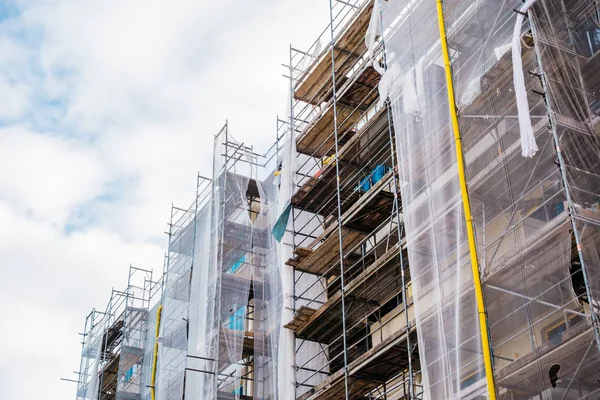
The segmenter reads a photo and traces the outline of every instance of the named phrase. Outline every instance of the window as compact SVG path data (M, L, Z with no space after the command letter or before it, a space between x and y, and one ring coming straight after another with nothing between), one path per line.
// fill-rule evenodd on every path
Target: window
M229 329L234 330L240 331L244 330L244 326L246 311L246 307L240 307L234 314L229 317Z
M539 208L531 213L530 217L546 222L547 222L560 215L565 211L565 207L563 201L559 202L550 203L545 205L539 206Z
M228 273L234 273L244 264L245 260L245 256L241 256L240 259L233 264L228 271Z
M579 300L589 304L589 300L587 296L587 292L584 278L583 273L581 268L581 264L577 255L577 260L571 262L571 265L569 270L571 277L571 281L573 289L575 294Z
M460 384L460 389L462 390L474 384L479 381L485 377L485 371L483 370L477 370L470 375L463 379Z
M567 331L568 328L580 322L585 318L581 316L572 314L568 319L568 327L566 322L563 317L557 324L550 325L544 329L545 335L545 340L557 345L562 344L562 339L563 333Z

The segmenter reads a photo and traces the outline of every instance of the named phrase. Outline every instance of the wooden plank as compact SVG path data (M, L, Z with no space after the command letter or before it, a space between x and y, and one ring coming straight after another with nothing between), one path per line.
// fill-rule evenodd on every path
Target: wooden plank
M381 75L371 66L367 66L366 68L359 70L351 76L344 79L341 88L338 92L338 97L339 103L365 111L376 101L379 96L378 85L381 79Z
M365 207L378 195L380 191L392 181L393 173L391 169L369 190L354 204L346 211L342 217L342 225L346 224L359 214L360 211Z
M295 312L294 319L285 325L283 327L296 331L299 326L303 325L305 321L309 319L316 311L315 309L306 306L302 306Z
M368 205L370 201L376 198L379 193L391 180L393 176L392 171L388 171L381 180L358 201L352 205L350 209L343 214L342 219L342 223L344 224L350 221L364 208ZM309 257L318 246L330 235L339 228L337 222L335 222L330 225L316 238L311 243L308 247L309 248L299 247L294 250L297 258L288 260L285 264L298 268L305 258Z
M366 269L358 276L349 283L346 289L347 293L351 293L374 274L383 266L399 253L399 247L394 246L381 256L377 258L375 262Z
M297 151L304 154L320 158L334 154L334 147L335 143L334 132L334 107L331 103L311 124L297 140ZM338 141L340 142L349 140L355 133L348 131L359 119L361 115L360 111L353 108L338 104L337 109L338 137Z
M303 258L308 257L314 251L308 248L299 247L295 249L295 253L299 256L297 257Z
M348 141L341 146L338 151L340 164L344 162L361 164L368 159L362 160L358 153L360 151L362 142L366 142L371 143L380 136L380 126L382 122L386 125L385 133L387 133L387 110L383 107L371 117L367 123L359 130L357 134L351 136ZM335 185L335 163L333 162L326 165L314 176L308 179L298 190L292 197L292 203L297 206L304 209L312 210L305 200L316 187L320 188L317 190L323 190L323 187L329 185ZM345 165L343 169L347 169L350 165ZM387 140L387 134L385 137L381 140ZM367 153L364 158L368 157ZM352 188L346 190L353 190Z
M353 132L348 132L375 101L380 96L376 88L380 75L371 68L367 68L359 72L358 80L348 82L343 94L338 97L337 110L338 132L339 132L338 145L343 145L353 136ZM334 138L333 139L334 125L333 101L330 102L316 115L297 141L297 150L306 154L322 157L333 154ZM369 130L370 125L361 128L362 133ZM381 117L382 109L375 115Z
M329 226L317 237L311 242L307 248L303 247L297 247L294 251L296 258L287 260L286 264L291 266L296 267L307 257L311 255L316 247L317 247L331 234L337 229L337 222Z
M351 280L346 289L346 296L351 295L353 291L357 288L379 270L384 265L396 255L397 255L399 251L398 247L393 247L380 257L371 265L355 278L356 279ZM295 330L297 335L301 335L307 328L322 316L341 300L341 289L328 299L326 303L322 305L319 309L314 312Z
M377 358L383 356L399 343L406 340L406 330L402 329L389 337L378 345L359 357L348 366L351 380L352 378L352 398L358 398L379 384L376 380L372 379L366 380L356 376L360 371L376 361ZM344 397L344 370L340 369L308 392L298 398L298 400L336 400ZM414 325L411 329L411 333L415 330Z
M353 375L356 374L371 363L377 358L383 355L396 345L406 339L406 328L403 327L391 335L382 342L365 353L349 364L349 373ZM415 324L412 324L411 332L415 330Z
M343 31L341 35L336 41L334 51L336 75L336 80L340 80L344 78L347 72L353 67L354 63L366 49L365 41L364 40L369 23L373 6L373 0L370 0L358 13L355 19L351 20ZM333 80L332 75L331 49L329 45L314 65L310 67L301 79L302 82L295 91L294 96L297 100L301 100L316 105L324 101L330 100L325 96L331 96L331 89Z
M335 271L327 271L338 260L340 255L339 250L339 240L338 235L332 234L326 239L324 243L315 250L308 256L298 263L296 270L313 274L326 276L335 275ZM346 228L342 228L342 245L345 250L349 250L357 244L366 236L364 233L352 230Z
M299 263L298 261L292 258L289 258L285 263L286 265L291 266L295 268Z
M305 74L302 81L294 93L295 100L300 100L315 105L330 100L332 96L332 73L331 50L328 46L327 52L319 60L312 70L310 68L307 74ZM359 57L355 54L346 52L336 47L334 51L336 74L343 74L336 76L338 84L345 74Z
M337 371L327 379L322 382L301 396L298 397L297 400L337 400L345 398L344 370L342 369ZM373 381L363 380L355 378L350 378L349 387L351 399L356 399L365 394L377 385Z

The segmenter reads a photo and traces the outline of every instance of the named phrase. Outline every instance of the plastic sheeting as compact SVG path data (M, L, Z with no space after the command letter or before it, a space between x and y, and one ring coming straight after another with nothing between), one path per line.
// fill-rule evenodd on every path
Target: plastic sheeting
M483 362L480 353L480 333L477 325L475 300L469 290L472 278L464 225L463 206L461 201L446 92L446 85L440 47L436 3L432 1L393 1L384 9L383 20L386 48L391 70L401 71L391 85L390 93L396 136L400 177L404 183L401 187L405 227L412 282L424 392L424 399L444 399L459 398L463 389L461 382L473 376L480 378L483 374ZM474 394L483 395L486 387L477 381L476 386L470 388Z
M591 72L597 44L590 33L597 25L592 2L539 0L533 8L533 43L524 25L521 33L526 35L520 60L526 73L524 80L534 136L541 149L532 159L520 158L521 137L515 94L512 85L511 43L516 16L514 10L522 1L470 0L446 0L443 4L459 118L470 195L494 361L494 376L498 395L502 398L537 399L577 399L598 390L591 371L598 370L598 349L591 320L598 283L598 206L598 140L594 125L595 78ZM425 399L487 398L471 271L448 106L434 1L397 0L388 2L382 13L389 67L383 79L390 94L400 162L401 186L416 314ZM543 92L548 91L550 111L544 101ZM577 218L575 230L569 212ZM565 160L560 160L557 143ZM537 69L540 58L543 72Z
M278 207L278 195L276 186L269 182L257 183L260 195L260 212L254 223L255 232L260 232L254 239L253 250L260 258L254 281L262 282L263 289L262 296L255 296L255 312L254 335L255 339L254 360L256 373L255 378L255 386L259 382L264 386L254 391L254 398L264 399L273 398L288 398L293 395L293 388L291 384L293 377L293 355L292 350L293 338L288 331L282 328L282 318L289 318L290 309L285 306L282 275L285 275L286 289L288 289L290 274L288 268L281 268L280 245L270 233L278 217L284 210ZM264 236L263 232L269 233Z
M374 69L381 74L384 74L385 70L378 61L376 57L376 50L377 38L380 37L381 31L381 9L380 4L378 0L374 1L371 17L367 31L365 41L366 46L368 50L368 55L373 59L372 64ZM384 100L388 97L386 96L382 99Z
M533 157L538 150L538 147L534 136L530 118L525 82L524 73L522 68L521 51L521 34L522 26L526 13L536 0L528 0L525 4L520 7L516 19L514 31L511 45L513 68L513 81L517 103L517 109L518 113L521 138L522 155L525 157Z
M554 353L560 354L562 358L556 355L547 356L540 368L546 372L550 362L559 362L561 366L560 380L556 387L565 391L564 399L579 398L592 392L598 394L597 372L600 368L598 357L600 350L600 327L598 321L600 290L600 264L598 260L599 239L597 235L600 218L598 203L600 199L600 148L598 111L599 93L598 71L600 67L598 52L600 48L598 3L580 0L569 2L546 0L536 2L532 9L533 36L540 68L543 73L545 90L549 107L550 123L553 139L558 150L558 158L566 202L562 205L571 216L569 226L571 246L570 258L571 292L577 299L578 309L585 314L585 318L569 322ZM547 392L553 392L552 382L545 379L538 384Z
M191 311L189 369L186 388L187 396L213 400L221 396L236 398L246 394L256 399L289 398L292 380L288 374L293 373L292 349L289 334L282 332L282 319L285 312L281 267L280 262L280 244L272 234L273 228L287 204L279 202L279 188L274 183L272 170L267 179L261 180L254 155L249 148L231 138L227 126L215 137L215 153L211 196L201 207L197 218L195 264L192 283L192 307ZM282 171L284 178L290 172Z
M212 354L211 348L212 342L209 327L214 319L214 302L215 294L214 283L209 287L209 277L211 273L210 262L211 249L210 244L211 233L212 200L200 207L196 221L196 247L194 264L195 268L192 277L192 291L190 313L190 333L188 367L202 372L191 372L186 383L186 397L193 397L196 393L206 396L214 391L213 387L209 385L213 379L211 367L214 363L210 360L200 359L196 357L206 357Z
M581 101L581 72L571 56L557 57L556 48L576 48L567 31L571 17L589 19L590 2L573 2L567 6L561 1L541 0L533 6L533 43L527 26L522 30L525 47L520 55L523 63L533 135L541 148L531 160L522 159L516 154L522 133L520 119L514 120L517 99L506 89L505 72L509 54L500 55L497 51L514 36L509 27L520 17L513 12L521 2L484 2L472 8L477 18L492 22L472 49L477 59L461 62L459 56L453 63L454 81L460 83L465 81L465 71L472 70L487 88L474 103L478 112L490 116L484 126L469 108L462 109L459 119L466 154L475 153L477 157L467 160L468 182L478 239L478 256L482 263L485 296L494 362L494 377L498 393L508 397L578 399L598 388L589 375L598 368L597 345L587 348L594 341L585 291L576 289L581 286L577 265L580 261L569 211L573 208L584 210L594 219L593 204L567 195L573 192L556 147L572 154L588 154L582 159L598 159L598 140L576 140L590 135L564 128L564 117L588 125L592 119ZM462 21L458 30L449 34L449 42L457 41L470 25ZM559 104L574 103L582 108L569 114ZM589 199L597 198L598 186L588 181ZM585 161L586 174L597 175L592 162ZM598 265L589 264L589 272L597 270ZM547 105L541 94L549 93ZM558 26L553 20L562 21Z
M193 357L192 368L202 371L193 375L196 382L193 395L208 399L216 399L219 391L226 391L239 397L242 392L242 376L248 373L242 364L242 354L247 324L245 320L237 322L240 317L239 310L247 306L252 274L247 256L251 250L252 237L250 216L247 208L246 193L249 179L234 173L228 173L221 156L226 150L222 142L225 138L218 136L215 139L212 192L209 202L201 212L198 219L196 255L197 262L193 279L194 292L198 294L193 306L195 310L192 315L198 318L198 325L192 329L191 335L196 337L195 349L189 351Z
M188 346L189 322L190 284L194 252L195 214L195 202L189 209L184 210L173 207L171 221L168 260L163 297L162 301L163 305L160 328L158 368L158 386L156 390L157 400L179 400L183 397Z
M281 166L279 177L277 201L277 215L282 216L290 207L290 216L287 220L286 230L278 249L281 286L281 309L279 342L277 358L278 394L281 399L295 398L301 395L312 386L316 385L328 376L327 353L321 344L295 338L293 330L282 327L294 319L294 311L303 305L314 306L309 300L298 299L298 297L324 302L327 296L322 293L322 286L317 284L318 278L309 274L297 274L292 266L287 265L287 261L293 258L293 250L297 239L294 235L294 226L311 226L307 229L314 234L320 234L323 227L310 215L299 215L291 206L291 198L297 187L300 179L313 175L317 171L311 169L313 158L297 153L295 129L289 129L291 125L285 125L285 130L282 135L284 142L276 164ZM320 373L314 373L317 369L321 369ZM299 383L294 387L294 382Z
M78 400L97 400L99 392L99 375L100 359L102 352L102 341L104 330L106 327L106 320L105 315L94 310L86 319L86 326L84 331L86 334L82 350L82 355L78 382L77 397Z
M151 400L151 394L152 370L154 350L157 312L160 303L156 303L150 310L147 315L146 324L146 333L143 346L144 351L141 374L141 385L140 392L142 400Z
M143 384L142 379L142 369L144 361L144 347L146 343L148 315L145 293L133 285L127 291L127 296L126 305L123 316L123 324L117 386L117 399L128 399L132 397L139 397L142 393ZM152 332L148 334L152 336Z

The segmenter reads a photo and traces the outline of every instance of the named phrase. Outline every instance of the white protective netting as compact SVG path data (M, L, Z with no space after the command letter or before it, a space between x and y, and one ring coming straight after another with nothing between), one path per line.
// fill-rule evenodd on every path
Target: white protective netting
M185 210L173 207L172 211L167 270L165 276L165 283L162 302L163 306L161 315L156 396L158 400L178 400L183 397L185 380L185 371L187 358L189 326L190 282L194 254L195 216L195 202L191 207Z
M398 153L404 219L410 264L424 393L426 399L450 399L460 395L463 381L471 376L476 376L477 385L469 389L478 394L486 393L480 379L484 373L476 306L472 290L472 277L464 221L463 207L457 172L444 69L440 44L436 5L434 1L395 0L383 8L383 28L388 60L388 71L382 80L385 94L389 94L392 106Z
M123 330L123 334L119 364L117 388L117 399L126 399L132 396L137 397L142 393L142 383L141 379L146 331L146 320L148 316L148 310L144 308L126 307L124 313Z
M597 318L593 310L599 275L597 259L598 145L594 116L595 80L586 70L593 70L597 41L590 33L598 26L593 2L580 1L540 0L533 6L533 36L514 11L524 3L516 0L445 0L443 6L462 145L487 312L497 394L503 398L580 399L598 389L592 371L597 370L597 346L591 321ZM389 96L393 109L410 265L413 284L425 399L487 397L482 359L481 330L478 325L461 195L458 183L454 138L451 128L435 1L415 0L394 0L383 5L383 29L389 65L381 83L381 93ZM523 67L529 120L520 120L513 84L513 57L519 57ZM521 157L523 125L530 125L539 150L532 158ZM515 28L522 46L512 46ZM510 48L521 48L521 54L513 55ZM559 156L556 145L562 149L564 161ZM579 220L574 225L569 212ZM550 102L544 103L545 90Z
M105 315L94 310L87 318L85 330L86 334L82 350L82 355L78 382L77 397L78 400L97 400L99 393L99 371L100 367L103 343L103 334L106 327L106 323L107 319Z
M260 158L247 147L231 138L226 127L215 137L215 159L211 195L200 207L197 221L195 263L192 281L192 302L190 332L189 368L186 386L186 394L206 399L214 399L220 396L239 398L243 395L257 399L288 398L292 382L293 349L290 340L294 338L281 329L282 313L289 309L284 304L282 276L290 271L281 271L279 251L280 245L273 235L272 230L282 210L279 206L279 187L274 182L273 169L263 180L257 162ZM285 287L291 286L287 276Z
M157 303L150 310L147 315L146 324L146 333L143 345L144 352L141 370L141 383L140 394L142 400L151 400L151 393L152 373L154 357L154 350L156 339L156 333L157 311L161 303Z

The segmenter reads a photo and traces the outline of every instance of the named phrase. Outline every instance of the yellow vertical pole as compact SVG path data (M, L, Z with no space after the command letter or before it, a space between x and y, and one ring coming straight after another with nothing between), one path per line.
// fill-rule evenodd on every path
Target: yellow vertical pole
M445 68L448 98L451 118L451 122L454 135L460 188L463 202L468 241L475 291L482 341L482 347L486 377L489 399L496 400L496 396L495 385L493 375L492 360L487 327L487 316L485 311L485 307L477 257L473 221L467 188L464 161L462 149L462 145L457 116L455 102L451 68L444 21L442 0L436 0L440 36Z
M161 317L163 306L164 305L160 305L157 310L156 320L155 341L154 345L152 365L150 391L151 389L151 399L155 400L155 391L156 377L159 345L158 341L160 329Z

